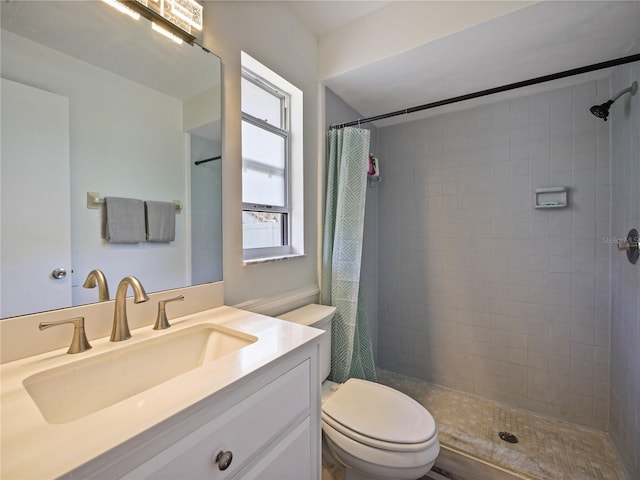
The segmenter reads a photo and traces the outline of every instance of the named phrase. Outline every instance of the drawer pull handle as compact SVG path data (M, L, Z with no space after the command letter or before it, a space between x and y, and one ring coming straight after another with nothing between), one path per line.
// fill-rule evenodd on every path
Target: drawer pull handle
M230 465L232 461L233 457L231 450L225 452L221 451L215 456L215 461L218 465L219 470L226 470Z

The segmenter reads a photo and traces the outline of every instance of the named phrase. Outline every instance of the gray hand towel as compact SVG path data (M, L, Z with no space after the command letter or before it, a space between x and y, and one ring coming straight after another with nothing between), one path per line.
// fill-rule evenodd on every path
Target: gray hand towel
M176 209L174 203L153 201L145 201L146 219L146 237L148 242L167 243L175 240L175 219Z
M111 243L138 243L146 241L145 223L144 202L140 200L126 198L112 197L105 197L106 220L105 231L105 239Z

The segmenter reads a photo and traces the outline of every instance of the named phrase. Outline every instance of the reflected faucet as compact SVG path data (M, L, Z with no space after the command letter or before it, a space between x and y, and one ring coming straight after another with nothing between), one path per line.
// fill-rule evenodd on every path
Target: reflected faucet
M94 269L88 274L86 279L83 285L83 288L93 288L98 287L99 302L108 301L110 297L108 286L105 275L102 271L98 269Z
M140 282L135 276L127 276L121 280L117 288L115 300L114 322L110 339L113 342L122 341L131 338L126 312L126 294L129 284L132 288L134 293L134 303L141 303L150 300Z

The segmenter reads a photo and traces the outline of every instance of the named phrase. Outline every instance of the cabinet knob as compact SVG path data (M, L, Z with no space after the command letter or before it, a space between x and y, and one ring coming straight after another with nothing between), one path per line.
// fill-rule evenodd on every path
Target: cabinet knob
M225 451L227 452L220 451L215 458L215 462L217 463L219 470L226 470L231 464L233 456L231 451Z

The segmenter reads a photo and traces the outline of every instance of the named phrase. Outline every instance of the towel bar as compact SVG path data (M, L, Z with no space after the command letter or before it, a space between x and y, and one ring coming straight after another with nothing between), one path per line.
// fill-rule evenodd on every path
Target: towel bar
M87 192L87 209L96 209L100 208L100 206L104 204L104 198L101 198L99 192ZM182 208L182 202L178 200L173 200L172 202L174 205L177 213L181 212Z

